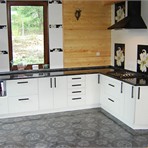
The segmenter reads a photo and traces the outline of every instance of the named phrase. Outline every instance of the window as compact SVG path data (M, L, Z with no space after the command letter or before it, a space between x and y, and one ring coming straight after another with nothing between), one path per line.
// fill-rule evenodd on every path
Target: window
M10 66L12 70L17 68L16 66L19 64L23 63L27 64L27 69L31 69L32 65L37 64L41 68L43 64L49 64L49 56L48 35L48 3L44 1L9 1L7 2L8 14L8 25L9 45L9 52Z

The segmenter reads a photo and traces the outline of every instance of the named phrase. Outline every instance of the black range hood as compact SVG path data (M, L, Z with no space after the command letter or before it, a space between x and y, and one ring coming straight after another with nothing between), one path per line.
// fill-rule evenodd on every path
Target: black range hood
M141 16L141 1L138 0L134 1L127 1L127 15L129 15L118 22L108 28L109 29L123 29L121 28L130 29L147 29L147 27Z

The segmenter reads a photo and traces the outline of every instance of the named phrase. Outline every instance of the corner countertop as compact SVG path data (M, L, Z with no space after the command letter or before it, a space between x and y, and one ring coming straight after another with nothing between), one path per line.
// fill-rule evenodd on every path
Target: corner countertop
M138 77L130 78L121 78L110 75L111 72L115 72L116 73L120 71L123 71L132 72L128 70L125 70L113 67L114 66L97 66L95 67L87 67L69 68L52 69L48 69L30 70L19 71L1 72L0 75L0 81L9 80L25 79L34 78L51 77L64 76L73 75L90 74L101 74L106 75L108 76L119 80L130 84L136 86L148 86L148 77L138 73L134 72L131 73L135 73L133 74L138 75Z

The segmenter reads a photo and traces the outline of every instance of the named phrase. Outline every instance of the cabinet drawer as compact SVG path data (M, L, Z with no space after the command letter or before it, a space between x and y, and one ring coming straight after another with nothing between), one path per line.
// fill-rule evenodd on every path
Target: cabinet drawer
M8 108L7 97L0 97L0 114L7 114L8 112Z
M109 95L105 94L102 99L102 104L101 104L103 108L104 109L113 115L115 115L116 116L119 112L119 107L117 98L111 97L113 96L107 96Z
M38 83L37 79L22 79L18 80L13 80L7 81L7 85L6 83L7 89L7 95L10 96L15 96L28 95L37 94L38 92L38 85L37 81Z
M85 76L83 75L76 75L74 76L68 76L68 82L80 82L85 81Z
M122 89L122 87L121 82L111 78L107 77L106 76L104 80L103 78L102 84L103 90L105 90L107 93L113 95L111 94L116 95L117 95L121 93Z
M26 96L14 97L9 97L8 99L9 113L19 113L23 112L36 111L38 110L38 97L37 95L33 95L29 96L25 95Z
M85 89L83 88L78 88L74 89L68 89L68 95L74 95L72 96L76 95L80 95L85 94Z
M75 95L73 96L68 96L68 105L71 106L80 106L85 104L85 95Z

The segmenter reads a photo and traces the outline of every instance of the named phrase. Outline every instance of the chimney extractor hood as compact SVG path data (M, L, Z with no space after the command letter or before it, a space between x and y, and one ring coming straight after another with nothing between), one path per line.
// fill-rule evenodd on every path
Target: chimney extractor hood
M127 1L127 15L129 16L127 16L118 22L108 28L109 29L123 29L121 28L130 29L147 29L147 27L141 16L141 1L137 0L138 1Z

